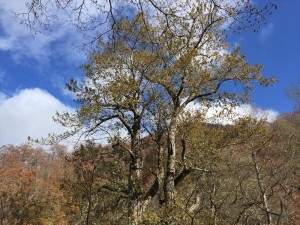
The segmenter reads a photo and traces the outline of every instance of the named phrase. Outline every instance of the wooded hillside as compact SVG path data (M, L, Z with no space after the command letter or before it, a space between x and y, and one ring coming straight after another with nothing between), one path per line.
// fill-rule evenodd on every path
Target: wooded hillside
M199 122L194 118L181 124L177 135L180 148L176 161L176 173L175 177L176 203L168 208L164 203L164 189L158 185L159 163L166 164L167 146L161 145L162 151L158 151L154 137L143 138L143 159L146 172L143 175L143 187L146 191L145 197L154 195L144 208L141 224L300 224L300 200L300 135L300 111L281 116L278 120L270 124L263 121L255 121L249 118L240 119L235 125L211 125ZM0 224L127 224L129 220L129 204L131 196L128 189L128 168L130 160L123 150L129 143L124 141L103 147L93 143L86 143L69 154L64 146L52 146L51 150L45 150L24 145L20 146L2 146L0 152L0 220ZM157 161L160 153L162 161Z

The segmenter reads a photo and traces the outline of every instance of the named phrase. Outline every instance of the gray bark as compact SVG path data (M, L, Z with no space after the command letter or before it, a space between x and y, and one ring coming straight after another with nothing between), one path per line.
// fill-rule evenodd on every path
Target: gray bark
M176 152L176 140L177 124L177 120L176 118L171 121L169 133L169 137L168 151L167 162L166 173L164 189L165 195L165 200L166 204L169 204L170 202L175 200L175 194L176 196L175 189L175 180Z

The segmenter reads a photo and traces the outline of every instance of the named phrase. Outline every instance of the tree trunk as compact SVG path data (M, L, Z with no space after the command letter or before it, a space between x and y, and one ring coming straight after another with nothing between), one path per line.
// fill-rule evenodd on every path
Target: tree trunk
M159 201L162 201L164 198L164 189L163 185L165 173L164 164L165 166L164 159L164 150L162 146L162 145L159 144L158 147L158 165L157 163L158 169L158 178L157 176L158 182L158 189L159 187L158 193L159 197Z
M140 127L137 122L133 127L133 133L131 141L131 152L132 150L129 172L129 189L131 200L130 198L129 205L129 211L128 209L130 224L139 225L142 220L142 217L144 209L143 198L143 191L142 174L143 162L141 149L140 144Z
M91 185L92 185L91 183L88 189L88 194L87 192L88 196L88 203L86 219L86 225L89 225L90 224L89 220L90 222L90 216L92 205L92 190Z
M269 209L267 196L265 188L263 187L262 180L260 172L260 169L256 160L256 155L253 151L252 154L252 161L253 159L256 175L257 181L261 196L260 196L262 200L263 206L267 219L267 224L272 224L272 217Z
M167 205L174 201L176 196L175 189L175 184L174 182L175 178L176 152L176 141L177 123L177 119L173 119L170 124L168 149L167 163L166 174L164 189L165 195L165 201Z

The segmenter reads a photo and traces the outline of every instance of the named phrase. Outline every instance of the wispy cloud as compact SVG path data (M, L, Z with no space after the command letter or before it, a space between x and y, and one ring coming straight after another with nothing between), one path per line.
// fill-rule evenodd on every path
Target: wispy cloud
M259 38L261 42L265 42L272 36L274 28L274 24L270 23L269 24L265 26L260 30L259 34Z
M5 101L7 97L6 94L5 94L1 92L0 93L0 106L1 104L1 103Z
M5 73L7 73L5 71L0 69L0 83L4 82Z
M60 92L62 94L65 96L68 96L72 98L73 99L75 99L76 95L72 92L68 91L66 87L66 83L70 82L68 81L70 80L66 80L65 77L57 75L55 76L53 76L51 80L51 83L53 87L57 88Z
M34 59L40 62L47 63L50 57L57 54L63 55L65 60L74 61L78 60L81 61L85 56L73 47L81 42L81 36L74 35L74 30L71 26L63 25L56 27L54 31L46 31L33 35L30 31L24 24L20 24L13 16L12 11L21 12L26 12L25 4L28 0L12 0L8 1L4 0L0 0L0 51L5 51L9 52L12 58L16 61L21 63L25 58Z

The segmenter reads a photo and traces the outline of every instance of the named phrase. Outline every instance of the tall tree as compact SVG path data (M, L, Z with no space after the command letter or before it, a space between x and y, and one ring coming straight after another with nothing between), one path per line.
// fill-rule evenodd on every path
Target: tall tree
M180 118L190 104L197 102L209 108L218 104L227 109L242 102L248 102L250 92L258 84L266 86L274 82L273 79L263 77L260 65L249 65L239 48L231 51L226 40L227 33L251 27L257 27L273 4L268 4L260 10L248 0L222 1L213 0L193 1L128 1L129 8L134 9L132 14L117 16L118 5L109 0L108 7L99 8L100 12L104 12L110 20L107 32L100 29L91 34L93 39L99 43L96 50L90 55L90 63L83 66L87 76L82 82L72 79L67 88L76 94L80 109L74 114L57 114L56 121L72 129L65 134L53 136L54 140L65 138L79 132L86 137L96 138L107 133L114 146L124 135L130 144L122 149L130 159L128 166L128 182L124 193L131 201L129 208L129 216L135 225L141 221L144 208L151 199L159 193L163 193L162 202L170 207L176 200L176 182L187 177L189 171L185 163L177 171L176 162L178 154L178 141L177 137ZM145 130L151 134L157 145L158 173L154 172L156 179L148 190L143 184L144 162L145 151L142 144L142 135ZM82 21L87 2L93 7L104 2L84 1L78 5L78 1L56 1L60 9L72 8L77 17L76 24L85 31L92 26L98 28L103 25L99 16L94 14ZM42 22L51 18L51 9L45 4L39 1L32 1L29 5L29 17L23 18L31 25L32 20ZM226 88L227 83L238 85L238 90ZM166 142L167 153L163 153L162 142ZM102 39L97 37L105 35Z
M128 177L128 184L127 189L123 191L132 201L129 210L129 214L133 219L134 223L138 223L137 220L141 220L142 204L142 200L144 192L142 183L143 169L143 158L141 146L142 123L148 108L157 96L156 92L145 77L152 73L152 68L148 66L149 57L152 46L146 30L148 26L144 25L139 14L134 20L121 20L115 25L114 36L113 40L106 42L100 41L99 47L100 51L94 52L91 56L91 63L84 66L86 73L87 79L80 83L74 80L68 85L69 89L77 94L77 100L81 105L81 109L73 115L66 114L58 115L57 121L63 124L74 128L71 132L76 132L83 127L83 133L88 136L96 134L102 130L102 135L108 134L108 139L115 146L119 139L126 136L131 144L123 149L130 159ZM66 132L62 137L70 135Z

